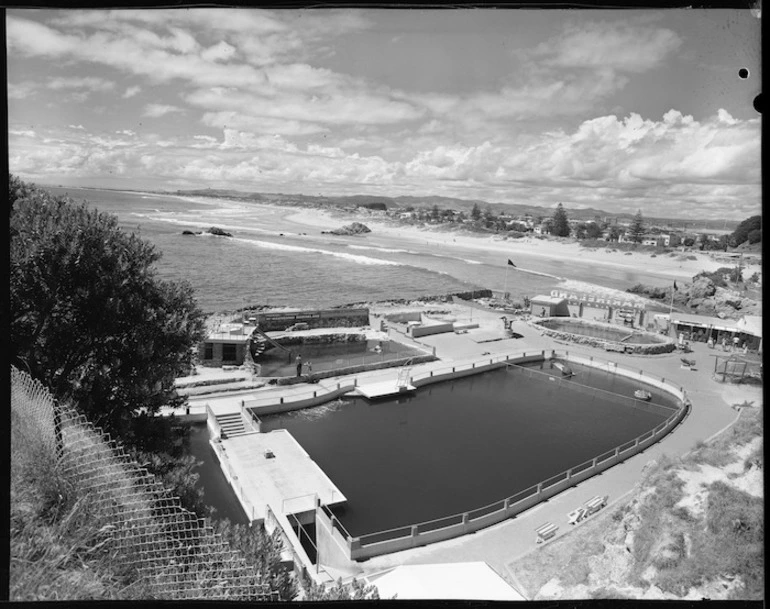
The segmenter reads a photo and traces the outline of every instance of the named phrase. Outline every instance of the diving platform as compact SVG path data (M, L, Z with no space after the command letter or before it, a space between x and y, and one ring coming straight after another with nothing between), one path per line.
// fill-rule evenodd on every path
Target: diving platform
M226 460L222 468L236 492L241 498L249 519L253 521L264 521L269 506L275 514L298 515L316 511L316 499L323 505L332 506L344 503L348 500L287 430L281 429L269 432L249 434L222 439L214 449L220 459Z
M408 383L402 384L394 380L393 380L357 386L358 393L368 399L374 399L416 391L416 387Z

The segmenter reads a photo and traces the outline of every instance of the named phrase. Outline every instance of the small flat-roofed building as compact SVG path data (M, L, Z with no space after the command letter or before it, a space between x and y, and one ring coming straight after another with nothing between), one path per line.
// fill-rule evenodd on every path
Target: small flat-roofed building
M530 311L532 315L539 317L562 316L569 316L570 314L566 299L558 297L542 295L538 295L530 300Z
M209 366L235 365L239 366L243 364L250 337L254 327L246 324L236 323L222 324L215 332L211 332L199 346L199 358L202 365Z
M696 342L707 342L711 339L716 348L721 348L724 340L724 346L729 349L739 346L753 352L761 352L762 346L762 318L758 316L745 316L738 320L724 319L716 317L677 313L672 313L671 322L677 337L681 334L685 340Z

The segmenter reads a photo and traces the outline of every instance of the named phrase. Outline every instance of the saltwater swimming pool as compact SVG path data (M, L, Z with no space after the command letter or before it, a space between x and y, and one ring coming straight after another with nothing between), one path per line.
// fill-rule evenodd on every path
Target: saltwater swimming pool
M520 491L639 436L662 422L678 406L671 395L650 387L658 413L639 408L632 396L639 383L601 370L570 364L577 375L570 380L561 379L547 363L502 369L425 387L412 396L370 402L362 398L342 399L318 407L263 418L263 432L286 427L348 498L347 506L334 511L353 537L476 509Z
M275 346L254 359L261 367L261 377L283 377L296 375L296 356L301 356L303 364L303 374L325 371L400 359L422 355L427 355L425 351L393 341L362 340L356 341L321 343L310 343L286 345L286 351ZM312 368L306 367L309 361Z
M550 336L559 339L602 347L606 347L609 343L614 350L632 352L642 354L655 354L673 351L675 347L674 341L669 337L650 332L603 323L578 319L556 317L532 321L531 323Z

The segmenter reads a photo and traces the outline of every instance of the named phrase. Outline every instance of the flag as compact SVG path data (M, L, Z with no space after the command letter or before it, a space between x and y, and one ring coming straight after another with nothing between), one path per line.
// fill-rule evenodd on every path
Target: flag
M516 266L509 258L507 262L508 264L508 265L512 266L516 268Z

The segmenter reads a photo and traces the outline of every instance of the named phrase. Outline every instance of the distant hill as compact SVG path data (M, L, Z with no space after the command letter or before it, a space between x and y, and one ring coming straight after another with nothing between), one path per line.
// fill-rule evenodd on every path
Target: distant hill
M255 193L226 189L197 189L195 190L179 190L172 193L164 192L159 194L175 194L183 196L198 196L235 199L272 204L323 207L336 207L341 208L362 206L374 203L384 203L388 209L412 207L416 209L431 208L435 205L441 208L448 208L469 212L476 204L483 211L488 209L496 214L504 212L514 215L530 214L534 216L551 217L554 208L535 205L512 203L492 203L481 200L471 200L440 196L404 196L392 197L369 195L331 196L275 193ZM738 225L738 221L710 220L687 221L680 219L657 218L644 216L646 224L668 225L694 233L715 230L732 230ZM572 209L565 203L565 209L570 219L592 221L597 218L615 219L621 223L629 223L635 214L610 212L594 208Z

